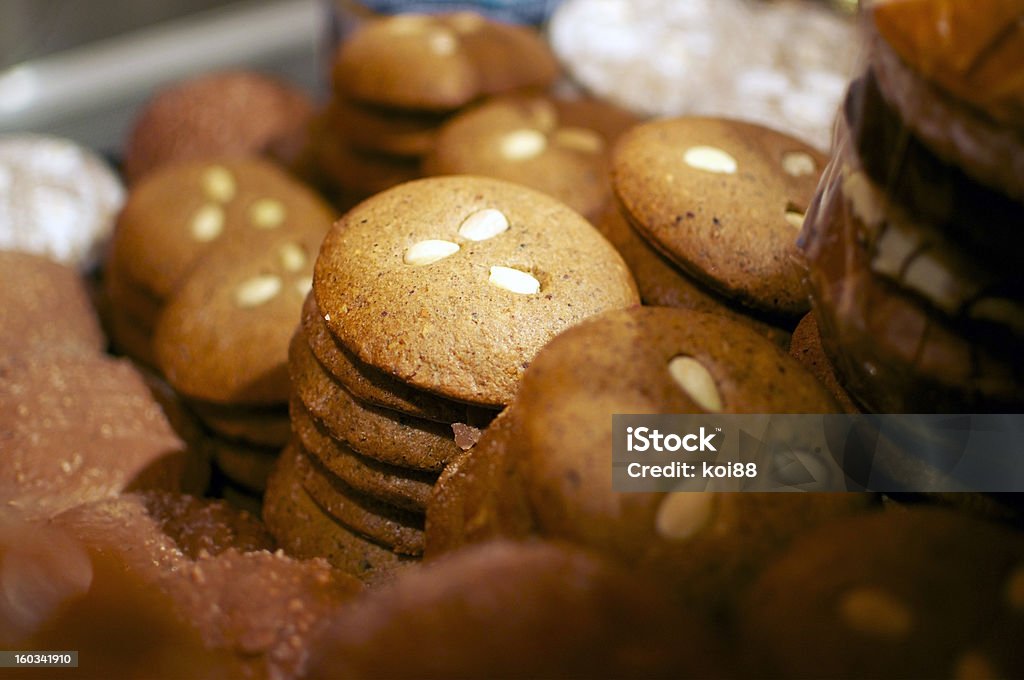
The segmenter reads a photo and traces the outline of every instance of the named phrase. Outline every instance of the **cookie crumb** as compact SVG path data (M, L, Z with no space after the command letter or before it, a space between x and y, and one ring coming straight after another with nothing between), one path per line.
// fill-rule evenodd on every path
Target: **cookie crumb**
M453 423L452 428L455 438L456 445L463 450L468 450L474 446L478 441L481 435L482 430L463 423Z

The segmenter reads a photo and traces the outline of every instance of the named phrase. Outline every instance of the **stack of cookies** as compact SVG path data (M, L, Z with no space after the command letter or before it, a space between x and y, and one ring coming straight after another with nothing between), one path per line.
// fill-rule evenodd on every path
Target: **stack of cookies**
M635 127L622 137L613 152L613 187L619 204L610 207L597 223L604 234L617 246L632 269L645 302L721 314L751 325L780 344L788 342L788 331L809 306L803 284L804 268L795 240L826 160L809 144L759 125L723 119L686 117L653 121Z
M441 124L454 113L484 97L525 88L547 88L558 75L557 63L539 34L528 27L499 23L472 12L433 15L403 14L368 21L347 37L335 56L332 75L334 97L312 133L324 180L338 195L339 202L347 204L420 175L420 159L432 148Z
M307 300L300 329L291 346L293 441L269 482L263 510L267 524L283 546L298 556L321 555L360 578L374 578L424 551L424 510L434 481L450 459L474 444L478 431L514 396L520 377L540 347L563 330L596 313L637 304L635 285L619 256L588 222L556 199L518 185L484 178L457 177L421 179L380 193L345 214L325 240L317 260L313 292Z
M822 345L841 383L864 410L883 413L1018 412L1024 404L1024 370L1019 359L1024 332L1024 285L1018 253L1024 241L1024 133L1019 56L1024 45L1017 5L985 1L981 7L916 0L912 2L874 4L865 15L873 46L868 71L850 86L845 103L837 149L802 236Z
M423 168L426 175L467 174L482 175L519 183L551 194L592 221L596 220L610 199L609 159L612 146L620 135L639 121L634 115L611 104L592 99L564 99L542 94L520 95L495 97L456 115L442 127L432 151L424 158Z
M322 200L266 161L254 159L174 163L149 173L134 187L119 220L106 273L108 315L117 345L128 354L159 369L209 430L214 457L227 478L250 496L262 493L269 467L289 436L287 346L304 299L311 286L313 264L322 239L335 216Z

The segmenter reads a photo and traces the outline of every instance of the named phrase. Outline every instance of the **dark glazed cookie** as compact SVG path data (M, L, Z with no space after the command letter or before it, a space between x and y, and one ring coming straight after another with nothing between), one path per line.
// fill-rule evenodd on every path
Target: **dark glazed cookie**
M613 153L613 186L629 220L665 254L699 280L750 307L778 315L793 316L806 312L809 304L802 284L803 268L795 240L826 160L815 148L782 133L750 123L714 118L676 118L644 123L622 136Z
M502 181L471 177L445 177L412 182L376 195L345 215L326 238L316 265L314 292L328 330L362 361L418 388L453 399L495 408L511 401L520 377L537 350L558 333L595 313L637 304L635 285L619 255L590 224L561 203L541 193Z

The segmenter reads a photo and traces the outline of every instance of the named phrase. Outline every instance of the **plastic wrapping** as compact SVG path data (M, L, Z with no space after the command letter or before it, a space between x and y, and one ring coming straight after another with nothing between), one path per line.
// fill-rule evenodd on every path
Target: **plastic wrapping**
M993 11L977 18L960 3L937 0L907 0L872 5L863 15L872 47L864 74L850 85L840 118L832 158L799 238L808 260L810 287L825 349L849 392L868 410L879 412L949 412L1018 411L1024 404L1024 368L1017 359L1024 346L1024 283L1019 254L1024 242L1024 204L1021 200L1024 119L1008 114L1020 103L1018 83L1024 62L1005 59L1024 48L1024 2L984 2ZM1001 59L1006 71L1001 77L990 64Z

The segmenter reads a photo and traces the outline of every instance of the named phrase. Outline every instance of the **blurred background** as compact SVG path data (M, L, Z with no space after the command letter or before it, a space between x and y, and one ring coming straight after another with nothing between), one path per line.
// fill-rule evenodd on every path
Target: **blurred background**
M315 92L324 85L320 72L328 3L317 0L24 0L0 1L0 133L17 130L49 133L70 138L102 152L113 153L121 144L137 107L161 84L192 74L223 67L244 66L279 75Z

